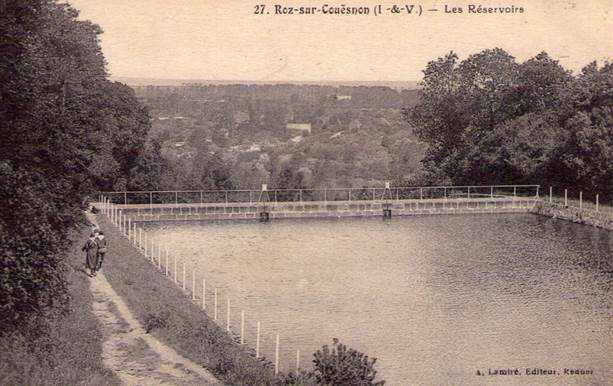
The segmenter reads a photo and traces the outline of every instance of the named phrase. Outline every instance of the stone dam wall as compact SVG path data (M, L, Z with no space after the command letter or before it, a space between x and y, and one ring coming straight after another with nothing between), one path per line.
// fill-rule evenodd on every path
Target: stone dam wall
M437 199L386 201L352 201L263 203L207 204L151 205L130 205L120 206L123 213L133 221L140 222L231 220L259 220L262 212L268 213L269 220L283 218L327 218L384 216L384 210L391 210L391 216L428 215L515 213L529 212L533 207L536 201L532 199L523 199L480 198L465 200L449 200Z

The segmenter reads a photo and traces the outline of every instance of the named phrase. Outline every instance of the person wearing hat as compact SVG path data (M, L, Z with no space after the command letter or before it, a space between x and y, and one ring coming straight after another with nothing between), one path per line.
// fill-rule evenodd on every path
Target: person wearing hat
M86 254L86 266L90 271L90 276L95 277L98 264L98 245L96 241L96 235L92 232L82 249Z
M99 231L96 240L96 242L98 246L98 253L97 266L96 270L100 270L105 256L105 254L107 251L108 243L102 231Z

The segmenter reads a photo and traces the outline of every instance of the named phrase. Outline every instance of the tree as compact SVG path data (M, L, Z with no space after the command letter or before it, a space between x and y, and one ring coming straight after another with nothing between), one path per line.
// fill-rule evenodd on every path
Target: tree
M613 66L607 62L600 70L595 62L585 67L580 75L575 77L543 52L520 64L515 63L514 58L499 48L475 53L457 65L457 56L451 54L429 63L424 71L423 92L417 105L407 113L407 118L417 127L416 133L428 146L423 162L426 182L467 184L492 183L521 183L560 184L579 190L595 191L605 195L613 194L613 164L611 159L613 130Z
M108 81L98 37L103 31L91 22L78 20L78 12L66 4L51 0L8 0L0 3L0 136L0 270L0 334L9 333L21 327L23 332L38 330L27 326L38 317L67 304L65 279L63 275L62 254L68 245L70 232L85 221L82 212L91 194L99 190L120 186L125 188L127 173L135 167L146 137L149 121L146 110L138 104L133 92L126 86Z

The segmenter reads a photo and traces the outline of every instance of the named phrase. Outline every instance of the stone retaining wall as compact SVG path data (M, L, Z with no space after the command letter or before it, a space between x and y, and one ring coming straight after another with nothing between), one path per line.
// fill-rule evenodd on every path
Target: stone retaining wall
M604 212L596 212L595 210L578 208L570 206L565 206L561 204L542 202L537 202L531 212L537 214L553 218L556 218L576 223L588 225L609 230L613 230L613 216Z

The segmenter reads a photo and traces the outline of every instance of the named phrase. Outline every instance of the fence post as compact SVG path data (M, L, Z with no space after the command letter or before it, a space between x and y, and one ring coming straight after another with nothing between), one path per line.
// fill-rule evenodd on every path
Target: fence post
M192 274L192 300L196 300L196 292L195 294L196 287L195 270L193 267Z
M513 196L515 200L517 194L516 193L516 188L518 187L514 186L513 192Z
M468 186L467 189L467 198L470 199L470 186Z
M183 271L183 275L182 286L183 292L186 292L186 267L184 259L182 263Z
M129 216L128 221L128 240L132 241L132 228L131 219Z
M596 194L596 210L598 213L599 209L599 196L600 195Z
M206 281L204 278L202 281L202 309L205 310L206 310Z
M226 325L226 329L229 333L230 329L230 316L231 318L230 311L230 300L231 299L227 298L227 316Z
M275 354L275 375L277 375L279 371L279 334L276 335Z
M142 228L139 228L139 238L138 245L139 249L142 249Z
M127 205L127 192L124 191L124 205Z
M420 200L423 200L423 189L424 188L420 187Z
M491 190L490 194L490 198L493 198L494 197L493 190L494 192L494 188L492 185L490 189Z
M175 207L178 207L178 193L179 192L175 191Z
M324 202L327 202L327 188L324 188Z
M376 188L373 188L372 191L373 194L372 195L373 198L372 198L374 202L376 198Z
M245 314L244 310L241 310L241 326L240 339L240 343L241 345L244 344L244 332L245 318Z
M260 328L261 326L259 320L257 323L256 346L256 358L259 358L260 346Z
M153 214L152 201L152 193L150 190L149 195L149 199L150 209L150 213Z
M579 196L579 207L581 210L582 206L582 191L580 191Z
M228 201L228 193L229 192L225 191L225 202L227 205Z
M218 298L217 289L215 286L214 291L214 320L217 321L218 311Z
M568 193L566 188L565 190L565 204L564 204L566 208L568 205Z
M169 253L168 248L165 248L166 255L165 264L165 276L168 276L169 274Z
M540 185L537 185L536 192L536 197L538 200L539 196L540 190Z
M158 270L161 271L161 255L162 257L161 249L161 245L162 244L158 243Z
M551 205L552 201L552 186L550 186L549 191L549 202Z
M296 356L296 373L298 373L300 369L300 351L298 348Z
M150 250L150 259L152 264L156 263L155 262L155 250L154 239L152 235L150 238L151 243Z

